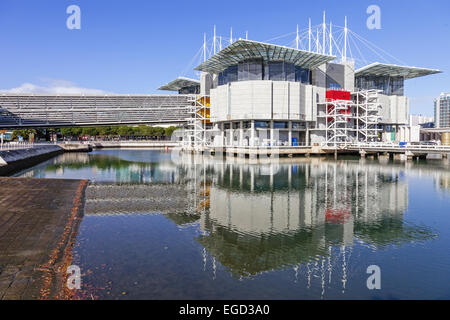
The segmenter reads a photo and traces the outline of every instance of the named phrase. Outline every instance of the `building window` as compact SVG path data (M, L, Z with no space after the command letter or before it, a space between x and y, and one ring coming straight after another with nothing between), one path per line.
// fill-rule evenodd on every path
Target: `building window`
M261 129L266 129L270 127L270 122L266 121L255 121L255 128L258 129L258 128Z
M200 92L200 87L199 85L195 85L195 86L186 87L182 88L178 91L180 95L181 94L199 94Z
M288 122L274 122L274 128L277 129L288 129Z
M269 62L268 68L269 70L269 80L280 81L284 81L285 79L285 75L283 69L283 62Z
M296 82L295 71L295 65L293 64L288 63L284 63L284 72L285 70L286 81Z
M356 78L356 88L364 90L381 90L383 94L389 95L393 95L404 96L404 77L376 76L361 76Z
M261 59L254 59L250 60L247 60L239 63L238 66L238 81L258 80L262 80L263 78L263 64Z
M294 65L294 64L281 61L272 61L265 64L262 59L249 59L232 66L227 67L223 72L219 73L218 78L218 85L223 85L231 82L238 81L261 80L285 81L300 82L306 84L311 84L311 71Z
M310 84L310 76L311 72L309 69L305 69L298 66L296 66L295 69L295 80L296 82L300 82L304 84Z
M305 123L297 122L292 122L292 129L299 130L304 129L306 128L306 124Z
M219 75L219 80L218 78L219 85L223 85L228 83L238 81L238 66L236 65L232 65L234 66L230 66L221 73Z

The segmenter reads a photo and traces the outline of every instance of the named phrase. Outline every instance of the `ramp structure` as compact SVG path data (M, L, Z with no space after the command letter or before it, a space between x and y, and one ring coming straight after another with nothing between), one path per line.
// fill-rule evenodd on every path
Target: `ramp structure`
M166 95L36 95L14 94L0 94L0 128L9 128L83 126L102 125L170 124L185 123L192 105L192 95L188 94Z

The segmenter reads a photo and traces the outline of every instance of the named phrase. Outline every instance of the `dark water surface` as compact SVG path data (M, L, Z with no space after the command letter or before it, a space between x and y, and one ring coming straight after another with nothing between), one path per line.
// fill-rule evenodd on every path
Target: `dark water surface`
M284 160L272 165L254 163L241 159L220 160L209 157L172 157L170 153L152 150L104 150L86 154L64 154L19 174L23 177L90 179L91 183L87 191L86 209L75 248L75 262L82 268L84 293L102 299L450 299L450 165L441 161L404 164L354 160L296 159ZM366 268L375 264L381 269L381 290L369 290L366 283L369 276Z

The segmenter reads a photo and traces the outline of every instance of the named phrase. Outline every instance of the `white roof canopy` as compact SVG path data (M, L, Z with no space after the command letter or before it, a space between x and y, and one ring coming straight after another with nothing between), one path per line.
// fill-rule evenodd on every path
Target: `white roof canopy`
M200 81L193 79L182 77L178 77L178 78L160 87L158 90L174 91L178 91L184 88L189 87L196 86L200 85Z
M334 60L336 57L282 46L247 40L240 39L225 48L195 68L195 70L217 74L223 71L228 67L248 59L261 58L266 62L271 61L283 61L298 66L309 69L313 69L323 64Z
M362 76L380 76L403 77L406 79L410 79L438 73L442 73L440 70L414 67L402 66L387 64L377 62L359 69L355 73L355 77Z

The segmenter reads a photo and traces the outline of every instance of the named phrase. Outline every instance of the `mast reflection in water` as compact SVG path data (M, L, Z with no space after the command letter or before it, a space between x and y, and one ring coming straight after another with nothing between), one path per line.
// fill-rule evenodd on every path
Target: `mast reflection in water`
M449 197L438 192L433 186L449 177L448 167L435 167L425 164L396 165L350 160L333 162L322 159L281 159L279 164L263 164L243 159L220 161L210 157L184 156L175 165L166 152L140 150L109 150L80 155L66 154L21 174L26 176L88 178L93 181L87 190L86 215L82 223L76 251L76 260L87 273L84 279L86 286L100 298L176 299L217 298L305 299L392 298L445 298L450 296L448 287L450 260L448 256L449 218L444 208L449 204ZM382 291L367 290L367 267L374 264L380 266L382 273ZM411 194L418 198L411 202Z

